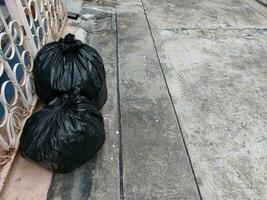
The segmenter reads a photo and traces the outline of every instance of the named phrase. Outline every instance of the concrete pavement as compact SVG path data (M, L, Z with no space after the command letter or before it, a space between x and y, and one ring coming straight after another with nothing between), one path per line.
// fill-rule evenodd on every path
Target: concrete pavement
M267 165L266 117L267 109L266 99L267 69L266 48L267 32L266 8L254 1L248 0L241 1L231 0L226 2L221 0L207 1L145 0L117 1L115 26L106 20L97 21L101 30L92 34L85 33L96 28L91 21L76 22L76 27L81 27L89 43L99 50L107 63L116 58L113 65L107 65L108 77L110 88L109 95L111 99L103 111L107 118L107 142L96 160L69 175L55 175L50 189L49 198L67 199L92 199L133 199L217 199L233 199L237 200L252 199L266 199ZM113 136L116 129L119 135ZM114 145L116 150L110 151ZM88 173L91 169L95 173ZM111 43L102 41L115 41ZM111 31L106 27L111 27Z
M255 1L172 1L144 0L144 5L160 61L182 130L196 176L197 182L203 199L233 199L238 200L267 199L267 160L266 156L267 142L266 136L267 128L267 120L266 116L267 108L267 61L266 57L267 49L267 21L266 16L267 8L261 6Z
M136 200L143 199L199 199L197 188L178 124L175 115L165 82L160 67L149 28L146 19L142 5L128 3L123 1L117 6L118 24L118 55L120 75L121 117L122 134L123 176L124 198Z
M109 98L102 111L105 118L106 134L107 138L104 147L95 158L73 172L61 175L54 174L47 199L88 200L144 200L178 200L182 199L195 200L201 199L210 200L267 200L267 102L267 9L255 0L200 0L116 0L97 0L84 5L81 18L76 21L70 20L64 32L75 32L78 37L98 50L103 58L106 67Z

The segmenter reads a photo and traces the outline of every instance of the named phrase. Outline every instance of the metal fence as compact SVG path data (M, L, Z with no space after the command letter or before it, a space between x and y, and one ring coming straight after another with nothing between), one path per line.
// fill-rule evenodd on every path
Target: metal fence
M33 60L38 50L46 43L58 39L63 28L67 16L63 0L7 0L0 4L0 62L0 138L0 191L2 188L16 153L22 128L27 118L31 115L37 99L34 90L32 74Z

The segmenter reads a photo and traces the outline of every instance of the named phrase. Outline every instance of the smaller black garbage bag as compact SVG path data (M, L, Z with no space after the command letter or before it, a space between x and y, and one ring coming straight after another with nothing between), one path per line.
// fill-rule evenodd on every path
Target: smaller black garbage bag
M75 90L56 98L52 101L43 109L33 114L27 121L24 127L20 142L20 146L22 155L31 159L37 162L50 161L53 169L56 172L69 172L83 164L96 154L103 144L105 140L105 135L103 119L101 113L91 104L87 98L79 95L79 90Z
M64 39L62 37L59 41L46 44L38 53L34 61L33 72L36 91L39 98L45 102L48 103L56 97L76 87L80 87L82 95L87 97L96 108L100 109L105 103L107 99L107 89L104 65L102 59L96 50L88 45L83 43L75 38L73 34L67 34Z

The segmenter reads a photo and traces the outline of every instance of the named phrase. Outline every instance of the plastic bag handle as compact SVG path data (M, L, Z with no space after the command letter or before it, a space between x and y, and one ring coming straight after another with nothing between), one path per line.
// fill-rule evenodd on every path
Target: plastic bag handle
M75 35L70 33L68 34L63 38L65 39L61 38L59 40L59 46L63 53L66 52L72 52L76 51L82 47L83 47L83 43L79 40L75 39Z

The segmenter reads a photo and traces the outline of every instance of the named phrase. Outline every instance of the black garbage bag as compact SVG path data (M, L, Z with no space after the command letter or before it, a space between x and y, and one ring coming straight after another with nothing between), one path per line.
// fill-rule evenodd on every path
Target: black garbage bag
M107 93L106 80L104 66L102 59L95 49L75 39L73 34L67 34L64 39L62 38L57 42L52 42L45 45L38 53L34 61L33 74L34 76L36 92L40 99L47 103L56 97L72 89L77 86L81 89L81 95L87 97L94 106L99 109L104 105L107 99Z
M103 144L105 140L105 135L103 119L101 113L91 104L87 98L79 95L79 91L75 90L56 98L52 101L43 109L33 114L27 121L24 127L20 142L20 146L22 155L31 159L37 162L50 161L53 169L56 172L68 172L78 167L87 161L96 154Z

